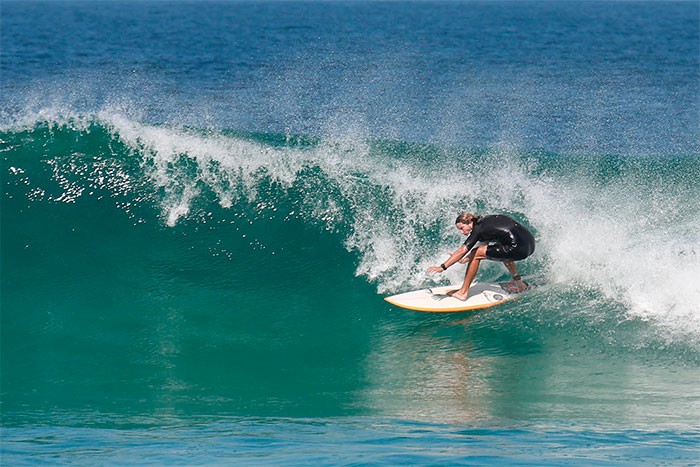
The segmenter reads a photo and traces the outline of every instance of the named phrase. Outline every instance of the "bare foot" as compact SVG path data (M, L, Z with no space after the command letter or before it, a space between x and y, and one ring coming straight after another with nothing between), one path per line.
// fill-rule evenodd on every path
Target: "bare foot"
M521 280L517 281L512 281L505 285L506 290L510 292L511 293L520 293L528 289L529 285Z
M447 295L449 295L461 301L466 301L467 299L467 294L463 294L459 293L459 290L449 290L451 291L447 291Z

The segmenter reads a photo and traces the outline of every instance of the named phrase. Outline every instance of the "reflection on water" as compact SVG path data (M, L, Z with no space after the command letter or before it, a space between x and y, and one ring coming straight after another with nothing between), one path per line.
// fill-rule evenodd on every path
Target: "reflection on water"
M416 315L411 323L390 323L379 333L366 360L368 387L363 393L363 402L371 412L413 420L464 424L508 420L554 420L576 422L617 423L627 426L649 425L692 426L700 417L700 374L695 367L671 367L630 354L612 356L586 343L551 329L535 337L525 332L528 318L519 315L515 304L461 318L455 315L439 317Z

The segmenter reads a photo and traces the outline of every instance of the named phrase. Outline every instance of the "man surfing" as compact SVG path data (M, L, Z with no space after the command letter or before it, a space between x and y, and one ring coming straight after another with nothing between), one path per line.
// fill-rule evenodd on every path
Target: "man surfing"
M533 235L523 226L508 216L502 215L476 216L468 212L464 212L458 216L455 223L458 230L468 237L463 245L459 248L443 263L439 266L432 266L427 269L427 273L441 273L457 262L469 263L466 273L464 283L460 289L449 291L448 294L462 301L467 301L469 289L479 268L480 261L484 259L503 262L505 266L512 275L512 281L503 286L509 293L518 293L528 289L528 284L523 281L516 268L515 261L525 259L535 251L535 241ZM486 242L491 244L480 246L472 250L476 242Z

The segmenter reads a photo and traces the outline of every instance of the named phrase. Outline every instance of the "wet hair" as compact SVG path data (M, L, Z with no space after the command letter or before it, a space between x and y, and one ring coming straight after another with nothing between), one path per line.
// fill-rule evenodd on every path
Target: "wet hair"
M464 213L459 214L455 222L455 224L461 223L464 224L468 224L471 222L475 222L481 219L484 216L477 216L471 213L467 212L462 212Z

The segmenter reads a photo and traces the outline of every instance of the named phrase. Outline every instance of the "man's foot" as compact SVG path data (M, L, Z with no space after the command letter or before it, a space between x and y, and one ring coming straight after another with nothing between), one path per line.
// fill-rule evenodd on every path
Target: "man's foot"
M506 284L503 284L502 287L505 290L510 293L519 293L523 292L529 288L529 284L521 280L516 281L512 281Z
M459 290L449 290L451 291L447 291L447 295L449 295L461 301L466 301L467 299L467 294L463 294L459 293Z

